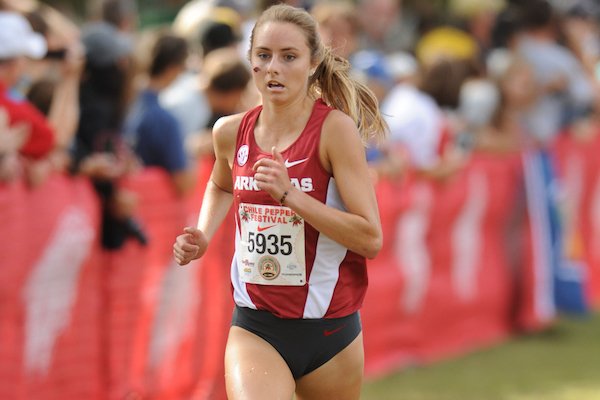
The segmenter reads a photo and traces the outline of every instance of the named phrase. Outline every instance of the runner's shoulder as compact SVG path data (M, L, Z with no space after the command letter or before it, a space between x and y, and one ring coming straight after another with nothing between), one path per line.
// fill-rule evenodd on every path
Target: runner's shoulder
M236 114L230 115L219 118L214 125L212 133L215 146L226 147L235 146L236 138L242 119L245 113L238 113Z

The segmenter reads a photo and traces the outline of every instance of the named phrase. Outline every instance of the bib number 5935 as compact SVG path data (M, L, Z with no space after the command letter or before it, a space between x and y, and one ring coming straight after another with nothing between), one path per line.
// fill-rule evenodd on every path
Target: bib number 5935
M271 255L290 255L292 252L292 248L291 235L278 235L272 234L266 235L262 233L250 232L248 234L248 251L252 253L262 254L267 253Z

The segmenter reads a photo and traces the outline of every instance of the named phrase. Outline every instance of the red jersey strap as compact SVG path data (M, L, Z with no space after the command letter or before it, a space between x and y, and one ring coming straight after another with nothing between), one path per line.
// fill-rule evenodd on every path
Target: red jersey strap
M238 130L236 142L236 150L243 143L247 143L247 137L254 127L262 109L262 105L253 108L246 112L243 117Z

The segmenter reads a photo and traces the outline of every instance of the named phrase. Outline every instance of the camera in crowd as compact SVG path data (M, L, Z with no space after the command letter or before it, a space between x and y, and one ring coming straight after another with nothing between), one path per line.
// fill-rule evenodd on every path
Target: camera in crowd
M45 59L58 60L64 60L66 57L67 53L67 49L63 48L60 49L50 50L49 49L44 57Z

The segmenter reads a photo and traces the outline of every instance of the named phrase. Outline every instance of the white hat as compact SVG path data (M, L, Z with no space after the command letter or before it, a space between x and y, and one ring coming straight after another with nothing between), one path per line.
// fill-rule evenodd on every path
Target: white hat
M38 33L34 32L30 24L26 18L20 14L13 12L0 11L0 59L9 59L21 56L25 56L36 59L42 58L46 54L47 48L44 36Z
M409 77L413 75L417 72L419 67L416 58L410 54L406 52L399 51L399 52L392 53L385 56L385 60L387 65L388 70L394 79L401 79Z

